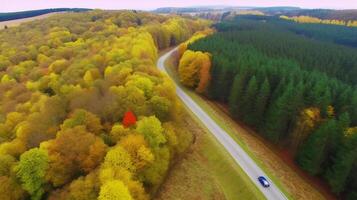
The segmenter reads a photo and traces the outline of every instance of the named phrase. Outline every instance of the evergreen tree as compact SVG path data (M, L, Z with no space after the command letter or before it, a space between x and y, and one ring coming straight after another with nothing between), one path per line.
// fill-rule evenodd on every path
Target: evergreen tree
M208 96L212 99L218 99L219 95L219 87L218 83L219 75L221 74L220 70L223 68L218 67L216 64L216 59L219 59L217 58L213 58L213 64L211 74L211 79L207 92Z
M238 74L237 74L234 79L230 94L229 99L229 109L231 114L235 117L237 116L238 108L238 101L240 98L241 93L242 95L242 91L243 89L241 83L241 76Z
M356 132L354 133L353 133L345 139L344 144L340 145L337 152L337 155L334 160L334 164L332 166L327 172L325 176L332 189L334 193L339 193L343 191L347 182L346 182L351 173L355 173L355 171L352 171L353 167L357 160L357 132Z
M259 90L255 104L255 109L256 109L254 113L252 113L255 119L256 119L256 123L259 128L263 125L264 118L264 114L265 114L268 102L270 95L270 85L268 79L265 79Z
M268 113L266 117L265 129L266 135L269 139L276 143L287 134L288 130L292 128L293 124L293 120L298 110L299 104L301 93L301 85L295 89L292 83L289 83L284 92L281 96L272 103L269 109Z
M256 121L255 120L253 113L255 113L255 102L258 89L257 81L255 76L253 76L250 80L247 87L246 91L242 100L242 105L241 109L244 121L249 124L252 125L254 125Z
M351 105L349 111L351 119L352 126L357 126L357 89L355 89L353 93L353 95L351 99Z
M331 105L332 99L330 90L327 88L326 88L321 98L321 101L319 107L321 111L321 114L323 117L327 117L328 115L328 106Z
M262 23L261 20L240 18L229 23L222 22L217 28L222 31L197 41L190 45L189 49L197 51L209 52L212 56L213 68L211 72L212 78L210 89L214 88L212 98L225 103L228 98L230 112L234 117L238 118L259 129L262 134L270 140L281 145L288 137L294 141L295 137L289 137L297 125L297 118L303 110L306 111L308 129L300 143L296 158L301 166L313 174L321 174L326 175L326 170L336 165L335 159L350 161L348 157L342 157L340 147L344 145L345 131L348 127L349 120L352 127L357 126L357 91L355 86L357 82L357 51L340 45L331 44L333 40L326 42L326 38L317 38L311 40L305 36L296 35L294 31L289 33L280 31L288 26L290 30L301 31L305 33L311 33L311 27L297 28L297 24L281 24L274 20ZM357 187L357 173L349 173L346 181L343 174L335 172L342 175L341 180L336 179L335 186L339 183L347 182L340 191L346 194L346 198L354 198ZM357 29L352 30L348 40L355 39L354 33ZM336 33L329 33L337 40L341 41ZM357 165L355 161L351 171L357 170ZM335 168L342 169L343 165ZM255 76L255 84L252 83ZM318 42L323 39L325 42Z
M352 96L352 92L350 88L344 88L338 96L335 103L335 110L337 114L339 114L348 111L348 107L350 99Z
M346 112L339 116L337 121L336 122L336 129L331 130L329 133L329 137L326 146L325 153L331 156L326 157L322 164L322 168L325 169L329 168L333 163L334 163L333 158L338 150L338 148L342 145L345 132L349 126L350 122L349 114Z
M340 131L341 132L345 132L346 129L350 126L351 122L350 117L348 113L349 112L345 112L341 114L338 118L338 124Z
M216 77L215 75L214 78L215 83L213 84L211 84L210 93L212 98L218 100L223 101L227 98L229 91L228 89L228 93L226 88L229 88L229 84L227 82L228 73L229 73L226 68L221 68L219 73L218 72ZM227 93L227 96L224 96L225 93Z
M311 174L314 175L321 173L322 170L321 167L322 162L326 159L326 149L330 138L330 134L337 131L337 125L335 120L332 119L322 124L317 130L316 130L310 135L306 142L302 146L298 154L297 159L299 166Z

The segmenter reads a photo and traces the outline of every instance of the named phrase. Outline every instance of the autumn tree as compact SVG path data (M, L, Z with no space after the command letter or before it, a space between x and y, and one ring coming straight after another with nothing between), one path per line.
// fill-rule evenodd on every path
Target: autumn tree
M147 143L142 135L135 134L131 134L123 138L119 143L130 155L134 166L135 166L135 169L140 170L144 168L146 166L154 161L154 156L149 148Z
M122 124L114 124L112 127L110 132L109 135L112 141L116 143L117 142L122 138L128 135L132 132L129 128L125 128Z
M127 187L122 182L118 180L113 180L115 181L110 181L106 183L101 187L100 192L98 199L99 200L131 200L132 198L129 192Z
M141 119L137 122L137 126L136 131L144 136L144 137L148 142L151 148L157 148L166 143L166 139L164 135L163 134L163 129L160 121L154 116L149 116L151 117L145 117Z
M0 199L4 199L15 200L25 199L26 197L25 191L22 189L20 184L18 182L17 184L16 178L12 177L4 176L0 176Z
M131 76L129 81L126 84L126 86L133 86L138 88L143 91L146 97L149 98L152 96L153 90L153 83L149 78L141 76L134 75L132 76Z
M101 162L106 152L106 146L102 139L89 132L82 126L76 126L76 127L63 130L57 133L56 139L47 142L41 145L41 147L47 150L49 155L49 163L50 167L46 175L47 179L55 186L59 186L67 183L78 174L83 173L87 173L96 168Z
M13 166L14 166L16 161L14 157L9 155L0 154L0 176L11 176L11 170Z
M23 188L31 195L31 199L36 200L40 200L45 191L43 187L46 182L45 177L46 171L49 167L48 163L49 161L48 156L46 151L36 148L35 148L28 151L21 155L19 164L16 166L15 170L18 178L21 180Z
M159 96L153 96L150 100L151 110L152 108L153 113L156 117L162 121L167 120L168 120L169 117L171 113L170 111L171 111L173 105L172 104L168 98Z
M61 127L64 131L64 129L72 128L76 126L85 126L88 131L97 135L99 135L101 132L103 128L100 120L96 115L87 111L83 109L77 109L79 110L75 110L69 117L69 118L64 121Z
M295 127L292 133L291 134L291 140L290 145L293 150L297 150L304 141L308 138L311 133L316 127L320 123L321 119L320 110L317 108L311 107L313 108L307 108L301 111L296 121Z
M99 171L95 170L85 176L82 176L74 180L68 185L61 189L51 192L48 198L50 200L65 200L69 199L84 200L96 200L99 194L100 187L101 185L99 181L98 172Z
M127 111L124 115L122 122L122 123L124 127L128 127L132 126L136 124L136 117L133 112L129 111Z
M183 55L180 61L178 69L180 77L181 82L186 86L194 88L199 92L204 92L209 82L210 78L210 73L209 73L211 65L209 54L200 52L194 52L190 50L187 50Z
M133 164L129 153L121 146L117 144L117 145L110 150L108 152L105 157L103 165L104 167L113 168L122 168L131 171L135 171L135 168Z

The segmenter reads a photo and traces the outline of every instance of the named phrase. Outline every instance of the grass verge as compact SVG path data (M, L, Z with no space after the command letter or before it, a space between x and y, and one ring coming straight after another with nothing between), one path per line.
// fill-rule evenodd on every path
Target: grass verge
M155 199L160 200L175 200L179 199L188 200L194 199L217 200L225 199L232 200L255 200L266 199L263 195L244 172L227 153L222 145L209 132L193 114L189 109L184 108L185 120L182 131L187 131L194 135L195 138L187 153L180 159L170 172L158 195Z

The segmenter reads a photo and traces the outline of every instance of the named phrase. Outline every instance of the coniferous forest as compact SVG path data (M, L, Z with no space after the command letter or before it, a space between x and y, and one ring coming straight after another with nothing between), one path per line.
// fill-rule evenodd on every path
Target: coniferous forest
M304 170L313 175L321 177L330 185L332 191L344 198L352 200L357 198L357 79L357 55L356 42L357 28L347 27L339 27L332 25L308 25L285 21L272 17L248 17L242 16L230 21L224 21L215 25L218 32L187 45L189 51L209 53L211 60L210 81L205 93L210 99L219 101L228 105L232 116L255 128L259 134L276 144L290 150L294 154L297 164Z

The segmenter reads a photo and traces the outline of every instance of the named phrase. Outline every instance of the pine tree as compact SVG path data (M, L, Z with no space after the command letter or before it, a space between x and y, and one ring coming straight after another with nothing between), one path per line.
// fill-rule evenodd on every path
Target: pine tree
M332 165L334 163L333 158L338 150L338 148L342 145L345 132L349 126L350 122L349 114L346 112L339 116L337 121L336 122L336 129L330 130L329 135L325 151L326 154L331 156L326 157L326 158L322 164L322 168L326 169Z
M286 87L283 94L271 104L266 117L266 121L264 127L264 131L266 136L272 141L276 143L287 134L289 129L292 129L293 125L293 120L297 113L300 101L300 96L302 95L301 91L302 85L298 86L296 90L291 82Z
M326 173L325 177L329 183L334 193L339 193L343 191L347 182L347 180L351 173L356 173L352 169L357 160L357 133L355 130L355 133L353 133L347 137L342 145L338 147L337 155L334 160L334 164L332 166Z
M217 99L218 97L218 85L217 83L221 68L216 65L217 59L219 58L213 58L213 64L211 72L211 80L207 91L207 95L212 99Z
M354 90L353 95L351 99L351 105L349 111L351 119L351 122L352 126L357 126L357 89L355 89L355 92Z
M251 113L255 113L255 101L258 90L258 88L257 81L255 76L253 76L250 80L242 101L242 105L241 109L244 121L249 124L252 125L254 125L256 121L255 120L254 115Z
M321 101L319 107L321 111L321 115L324 117L327 117L328 115L328 106L331 105L332 100L331 93L329 89L330 88L326 88L321 98Z
M306 142L302 146L297 156L297 161L300 167L308 172L313 175L317 175L317 174L321 173L322 169L321 170L321 165L326 158L326 151L330 138L331 133L337 132L337 125L336 120L332 119L322 124L317 130L316 130L310 135Z
M242 93L242 85L240 84L241 82L241 76L238 74L237 74L234 79L230 94L229 99L229 109L231 114L235 117L237 116L238 108L238 107L237 103L239 98Z
M342 113L349 110L347 106L349 101L352 96L352 92L350 88L345 88L338 96L335 105L335 110L337 114Z
M267 106L270 94L270 85L268 79L265 79L259 90L255 104L255 109L256 109L254 113L252 113L256 119L256 123L258 127L261 127L262 123L263 125L264 116Z

